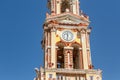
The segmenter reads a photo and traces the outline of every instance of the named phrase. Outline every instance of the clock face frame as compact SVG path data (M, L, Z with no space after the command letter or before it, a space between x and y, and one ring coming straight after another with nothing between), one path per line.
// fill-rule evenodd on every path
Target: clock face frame
M62 40L67 41L65 42L70 42L74 40L74 35L71 31L67 30L66 30L62 32L61 36Z

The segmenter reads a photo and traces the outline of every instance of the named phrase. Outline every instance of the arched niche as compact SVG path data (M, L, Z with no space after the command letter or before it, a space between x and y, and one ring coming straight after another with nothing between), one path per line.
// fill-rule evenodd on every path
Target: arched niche
M74 43L70 46L73 47L73 53L72 51L73 57L73 69L80 69L81 63L81 62L80 59L81 61L80 57L81 59L80 55L81 57L80 52L81 45L77 43Z
M66 9L70 10L70 0L62 0L61 5L61 13L67 12L66 11Z
M57 60L56 58L57 65L57 68L64 68L64 48L65 44L61 42L59 42L55 45L58 47L56 53Z

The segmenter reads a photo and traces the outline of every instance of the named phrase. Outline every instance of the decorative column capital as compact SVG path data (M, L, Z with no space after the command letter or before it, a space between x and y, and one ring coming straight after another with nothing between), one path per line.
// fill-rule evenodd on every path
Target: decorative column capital
M81 29L80 33L81 32L83 34L87 33L86 32L86 29Z
M58 30L54 27L52 27L51 30L51 32L56 32Z
M49 28L51 32L56 32L57 29L55 25L53 24L49 24L48 27Z
M90 34L92 29L91 27L87 29L87 33Z

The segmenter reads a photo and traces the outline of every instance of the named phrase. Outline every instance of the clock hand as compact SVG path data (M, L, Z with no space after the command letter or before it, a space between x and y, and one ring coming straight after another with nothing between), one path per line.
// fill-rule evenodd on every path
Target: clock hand
M69 36L67 32L67 34L67 41Z

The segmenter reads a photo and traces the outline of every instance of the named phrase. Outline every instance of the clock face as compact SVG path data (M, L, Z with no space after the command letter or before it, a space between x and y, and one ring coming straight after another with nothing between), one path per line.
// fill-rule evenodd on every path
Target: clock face
M70 31L63 31L61 36L64 41L68 41L69 42L73 40L74 38L74 36L72 32Z

